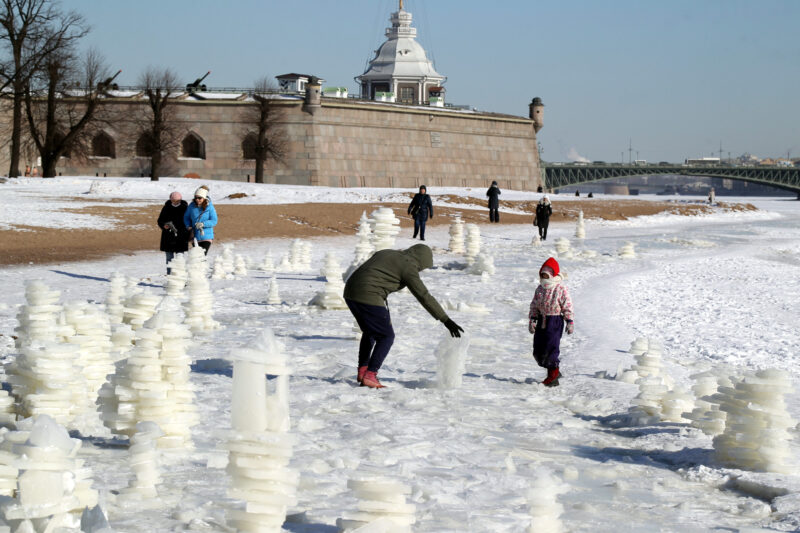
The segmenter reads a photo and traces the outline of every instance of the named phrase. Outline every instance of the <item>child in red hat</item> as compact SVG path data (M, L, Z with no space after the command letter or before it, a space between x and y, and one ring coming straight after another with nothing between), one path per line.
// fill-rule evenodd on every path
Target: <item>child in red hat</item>
M573 334L574 324L574 319L572 302L567 287L563 284L563 280L558 262L551 257L544 262L539 272L540 283L535 292L530 306L529 317L529 331L534 334L533 347L533 355L539 366L547 368L548 372L546 379L541 382L546 386L558 386L558 380L561 375L559 371L560 341L564 330L569 334Z

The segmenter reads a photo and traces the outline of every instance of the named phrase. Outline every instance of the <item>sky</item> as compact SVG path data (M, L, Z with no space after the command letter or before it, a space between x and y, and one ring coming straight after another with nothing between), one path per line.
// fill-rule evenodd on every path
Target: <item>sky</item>
M446 79L447 102L487 111L527 116L530 99L541 96L545 104L544 127L537 135L546 161L565 161L579 157L612 162L630 158L673 162L718 154L721 142L724 157L750 153L762 157L800 157L800 33L800 2L793 0L554 0L542 1L520 0L405 0L405 9L413 14L419 40ZM133 85L148 66L170 67L187 83L212 70L205 82L209 87L249 87L259 78L294 72L317 75L329 85L347 86L352 94L359 92L354 77L362 73L374 51L382 44L390 13L397 10L397 0L307 0L290 2L269 0L136 0L64 0L62 6L82 13L93 28L84 43L101 51L112 69L122 69L119 84Z

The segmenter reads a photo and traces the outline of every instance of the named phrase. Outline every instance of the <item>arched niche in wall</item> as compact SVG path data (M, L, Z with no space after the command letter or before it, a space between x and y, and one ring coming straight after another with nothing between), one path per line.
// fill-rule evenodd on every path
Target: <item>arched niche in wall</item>
M205 142L199 135L194 132L189 132L183 139L181 143L181 156L187 158L205 159Z

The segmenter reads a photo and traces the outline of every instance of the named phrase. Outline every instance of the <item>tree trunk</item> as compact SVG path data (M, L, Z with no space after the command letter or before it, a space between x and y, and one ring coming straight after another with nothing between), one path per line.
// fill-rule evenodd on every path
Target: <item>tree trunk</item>
M262 158L256 158L255 179L255 183L264 183L264 162Z
M151 155L151 171L150 175L151 181L158 181L160 177L160 172L162 155L159 150L155 150Z
M9 177L18 177L20 173L21 131L22 133L22 112L23 96L21 90L17 91L15 87L15 93L13 98L12 121L11 143L10 150L10 160Z
M58 159L57 157L54 157L48 154L47 156L42 156L42 177L47 178L56 177L56 167Z

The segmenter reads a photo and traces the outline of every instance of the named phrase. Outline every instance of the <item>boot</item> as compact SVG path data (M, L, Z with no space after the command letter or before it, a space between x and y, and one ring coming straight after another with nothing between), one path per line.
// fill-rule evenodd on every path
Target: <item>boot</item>
M542 382L542 384L548 387L553 387L559 385L558 380L560 376L559 368L553 368L548 370L548 374L546 378Z
M364 375L367 371L368 367L365 365L366 366L362 366L358 367L357 375L357 379L358 383L361 383L363 379Z
M366 371L363 377L361 382L362 386L366 386L372 388L381 388L385 387L379 382L376 372Z

